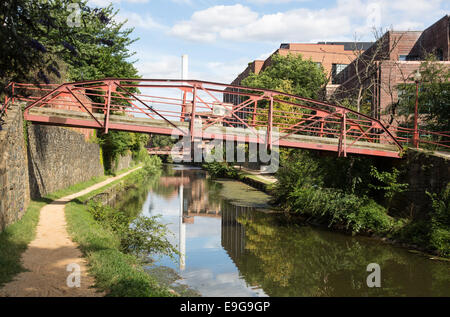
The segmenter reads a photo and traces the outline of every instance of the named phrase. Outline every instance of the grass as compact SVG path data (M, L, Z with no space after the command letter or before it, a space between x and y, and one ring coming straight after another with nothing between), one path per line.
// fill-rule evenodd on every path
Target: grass
M167 288L161 286L149 275L144 271L137 257L120 251L120 243L119 239L116 235L94 219L85 202L98 193L110 187L115 185L116 181L100 189L90 193L71 202L66 207L66 216L68 224L68 231L74 241L79 244L81 251L87 259L89 264L89 272L95 277L96 283L95 287L100 290L106 292L107 296L116 297L164 297L173 296ZM125 176L125 179L132 177L135 173Z
M95 177L85 182L79 183L62 190L49 194L42 198L35 200L31 200L27 209L22 219L10 225L0 233L0 287L9 282L19 273L26 271L21 262L21 255L26 250L29 243L35 238L37 225L39 221L39 216L41 208L55 200L80 191L109 178L108 176Z

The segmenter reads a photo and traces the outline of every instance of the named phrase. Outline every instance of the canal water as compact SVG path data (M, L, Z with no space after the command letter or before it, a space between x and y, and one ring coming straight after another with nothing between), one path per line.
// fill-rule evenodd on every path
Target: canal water
M154 263L148 267L149 272L173 271L172 285L193 291L188 295L238 297L243 296L258 297L267 296L288 297L305 296L450 296L450 263L430 259L421 255L368 238L351 236L287 222L285 217L270 210L267 204L269 197L239 182L231 181L218 182L207 179L205 171L190 166L166 166L161 176L138 188L121 202L123 208L131 208L147 216L160 216L160 221L166 224L171 233L169 241L181 251L177 263L168 257L156 258ZM380 266L381 288L369 288L366 279L372 272L367 271L367 266L374 262Z

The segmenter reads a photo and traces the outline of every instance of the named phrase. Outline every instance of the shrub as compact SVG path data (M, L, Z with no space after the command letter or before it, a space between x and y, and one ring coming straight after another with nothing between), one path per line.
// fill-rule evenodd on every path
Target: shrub
M439 195L435 194L428 194L432 201L432 206L433 208L431 218L430 246L444 256L450 256L450 184L449 182L443 192Z
M349 194L337 189L323 188L316 186L304 186L295 188L289 195L283 206L290 211L295 211L325 222L330 226L336 225L343 226L353 233L357 233L361 231L378 233L385 232L391 229L393 225L393 219L386 214L385 208L366 197L360 197L353 194Z
M143 160L144 166L145 171L150 174L154 174L160 170L162 163L161 159L158 156L154 155L148 155L147 153L147 157L146 155Z
M236 169L225 162L210 162L212 163L207 163L203 164L203 168L205 168L213 178L235 178L238 176L238 172Z
M179 253L166 238L168 231L167 226L159 222L157 217L149 217L139 216L124 230L120 233L122 250L126 253L130 253L141 258L142 258L150 254L166 255L175 260L174 255Z
M278 181L274 189L274 193L276 202L283 204L294 190L300 188L305 185L312 185L321 186L323 182L318 162L305 152L296 152L291 154L285 163L280 168L277 174Z
M174 258L174 254L178 254L178 252L167 239L168 231L167 226L160 223L157 217L149 217L139 216L135 218L121 211L108 206L104 206L99 202L90 202L88 206L88 210L96 221L100 223L105 228L116 234L120 242L120 248L122 252L134 255L143 259L150 255L167 255Z

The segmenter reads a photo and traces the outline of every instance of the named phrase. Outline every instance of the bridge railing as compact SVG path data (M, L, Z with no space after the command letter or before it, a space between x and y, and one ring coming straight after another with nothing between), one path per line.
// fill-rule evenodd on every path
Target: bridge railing
M417 144L414 144L414 136L415 130L412 128L410 128L399 126L389 128L396 137L399 142L405 146L412 147L423 148L433 150L439 150L450 151L450 132L445 131L435 132L427 130L419 129L417 131L418 135Z
M357 153L375 155L388 155L386 151L399 152L407 142L404 131L388 129L378 120L344 107L280 92L275 91L193 80L129 79L110 78L108 79L52 85L12 84L14 90L11 98L28 103L24 114L32 121L51 123L52 118L30 113L32 109L47 108L86 113L89 121L74 120L69 115L63 124L103 129L107 133L109 129L143 132L150 132L138 124L110 123L111 114L134 118L165 121L168 126L179 135L189 135L194 138L207 131L211 127L227 127L240 128L256 135L262 130L268 133L264 141L270 147L276 143L282 146L288 146L335 151L344 157L349 153ZM152 133L168 133L167 128L153 128ZM435 143L448 148L447 140ZM437 140L421 139L423 144ZM421 136L434 134L425 132Z

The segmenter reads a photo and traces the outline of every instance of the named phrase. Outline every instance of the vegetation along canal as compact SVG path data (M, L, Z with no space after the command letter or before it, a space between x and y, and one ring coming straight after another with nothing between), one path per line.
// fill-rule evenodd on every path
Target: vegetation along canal
M160 216L160 221L167 225L170 232L170 241L180 252L177 261L165 256L158 258L146 267L148 273L158 276L182 295L221 296L450 296L450 262L432 260L428 257L366 237L355 237L289 222L285 216L272 210L267 203L270 197L240 182L228 180L211 181L204 170L181 165L165 165L162 175L126 192L114 206L147 216ZM369 273L366 267L371 263L378 263L381 269L381 288L369 288L366 282Z

